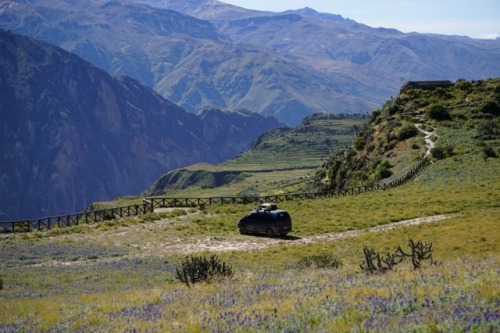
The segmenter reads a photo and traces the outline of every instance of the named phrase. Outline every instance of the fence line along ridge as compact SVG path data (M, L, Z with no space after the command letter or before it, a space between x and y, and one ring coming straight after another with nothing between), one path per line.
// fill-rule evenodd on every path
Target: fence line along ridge
M330 197L353 195L380 190L385 190L399 186L413 180L426 171L432 163L426 156L419 163L403 176L386 184L377 184L337 190L318 192L306 192L267 196L245 197L219 197L197 198L180 198L150 197L143 199L143 203L128 206L89 211L74 214L23 220L0 222L0 233L30 232L35 230L42 231L50 230L54 228L63 228L83 224L90 225L119 218L153 213L155 208L171 208L198 207L203 208L210 205L239 204L243 204L271 202L281 202L300 199L312 199Z

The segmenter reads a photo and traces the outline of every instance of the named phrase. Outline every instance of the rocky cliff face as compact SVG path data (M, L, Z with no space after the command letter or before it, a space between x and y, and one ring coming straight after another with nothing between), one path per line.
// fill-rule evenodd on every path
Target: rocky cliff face
M203 111L200 115L202 122L202 130L203 136L208 144L215 147L217 151L224 152L231 151L235 155L240 152L242 152L249 148L249 142L252 142L257 136L254 134L259 133L267 132L268 129L275 128L279 125L275 119L271 117L263 117L257 114L245 110L226 112L216 109L208 109ZM224 156L220 156L219 159L227 159L227 152Z
M248 116L234 113L226 117L223 112L215 112L209 121L208 114L203 117L185 111L129 77L113 77L102 70L63 50L33 39L0 31L0 146L2 154L0 161L0 212L4 213L2 220L68 213L79 211L94 201L112 198L119 195L138 193L146 188L164 171L202 161L216 163L233 156L249 145L254 138L269 129L278 126L277 120L258 119L259 126L241 128ZM246 136L232 136L228 133L245 131ZM218 121L218 115L223 119L217 127L211 128L211 124Z

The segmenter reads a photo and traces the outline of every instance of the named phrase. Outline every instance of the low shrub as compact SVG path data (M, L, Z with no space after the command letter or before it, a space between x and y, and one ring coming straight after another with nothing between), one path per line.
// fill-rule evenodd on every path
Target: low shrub
M313 255L302 258L297 264L298 269L305 269L314 267L319 268L336 268L341 267L342 263L336 256L329 254L323 253L325 254Z
M493 158L497 158L498 156L498 155L494 149L494 148L488 145L486 145L481 148L485 159L490 157Z
M401 141L414 137L419 133L418 129L415 126L411 125L407 125L403 127L402 127L398 133L398 139Z
M500 105L498 104L494 101L487 101L486 103L482 105L481 110L484 114L490 114L496 116L500 115Z
M439 104L436 104L431 106L427 112L427 114L430 119L439 120L451 120L451 117L449 113L444 106Z
M454 151L454 147L452 146L444 146L442 147L435 147L430 150L431 155L435 158L438 159L442 159L453 156Z
M381 110L379 109L375 109L377 110L373 110L371 114L370 122L377 122L377 121L379 118L381 114Z
M495 137L499 131L500 129L499 125L495 121L491 120L485 120L483 121L478 123L477 128L479 136L483 139L491 139Z
M225 278L232 278L233 274L233 267L223 262L216 254L210 256L210 258L193 256L189 256L184 259L181 265L181 268L176 268L176 278L190 287L190 286L200 282L209 282L213 280Z
M379 180L390 177L393 174L392 171L389 169L393 166L387 161L382 161L382 162L378 164L375 170L375 176L377 180Z
M365 147L366 143L366 140L365 139L361 137L356 140L355 145L356 150L360 151L361 150Z

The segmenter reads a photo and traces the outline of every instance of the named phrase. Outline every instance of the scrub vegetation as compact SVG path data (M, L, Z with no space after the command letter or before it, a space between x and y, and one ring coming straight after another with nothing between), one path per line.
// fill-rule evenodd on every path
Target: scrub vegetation
M446 88L426 89L409 88L402 90L398 96L386 102L382 108L374 111L370 119L358 134L353 146L332 156L318 173L319 178L318 186L327 189L338 189L363 184L379 182L392 176L396 178L406 171L406 167L414 165L426 155L429 149L433 158L438 159L461 156L479 148L483 153L483 158L498 157L500 125L500 78L471 82L459 79L454 85ZM428 147L423 136L424 131L436 133L430 137L434 147Z

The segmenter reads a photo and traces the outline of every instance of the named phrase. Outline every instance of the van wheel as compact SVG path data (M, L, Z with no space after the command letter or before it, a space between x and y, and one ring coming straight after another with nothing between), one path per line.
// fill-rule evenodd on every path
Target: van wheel
M274 235L274 231L270 228L269 227L266 231L266 236L269 237L273 237Z

